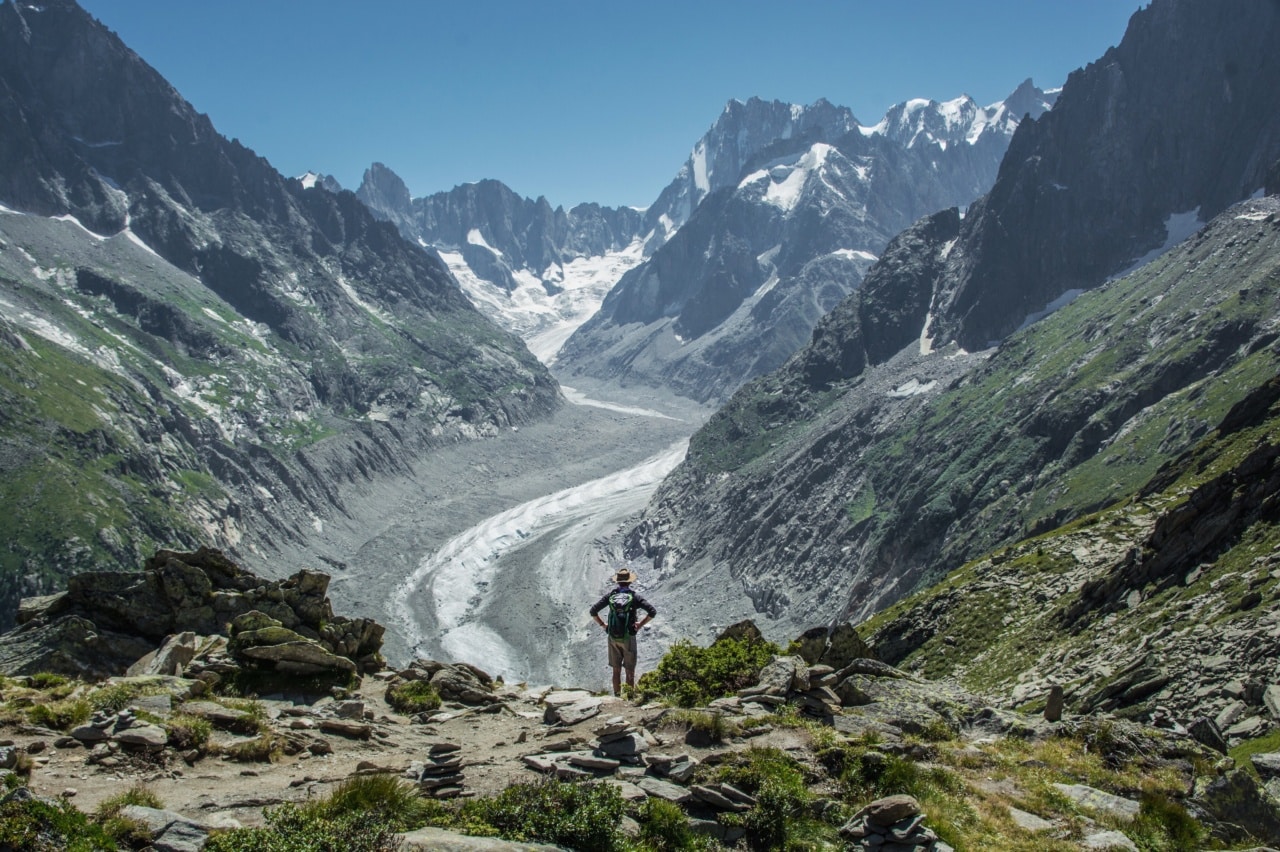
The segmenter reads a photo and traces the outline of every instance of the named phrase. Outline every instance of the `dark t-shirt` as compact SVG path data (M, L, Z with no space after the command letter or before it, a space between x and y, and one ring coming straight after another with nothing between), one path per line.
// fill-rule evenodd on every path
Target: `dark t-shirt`
M609 605L610 597L620 591L630 592L633 596L633 614L639 610L645 610L651 619L657 615L657 609L629 586L617 586L605 595L590 608L589 614L595 616Z

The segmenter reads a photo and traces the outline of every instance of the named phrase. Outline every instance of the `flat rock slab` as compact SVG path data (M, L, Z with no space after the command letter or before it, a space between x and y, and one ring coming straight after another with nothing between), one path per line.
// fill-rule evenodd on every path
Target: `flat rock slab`
M1123 833L1111 829L1086 836L1082 841L1082 847L1086 849L1109 850L1121 849L1139 852L1139 847Z
M560 847L549 845L501 840L495 838L475 837L463 835L437 828L430 827L395 836L401 843L400 848L406 852L478 852L561 852Z
M1071 785L1055 783L1052 786L1080 806L1096 811L1109 814L1125 820L1131 820L1137 817L1140 807L1138 802L1111 794L1085 785Z
M322 732L341 735L350 738L368 740L372 735L372 729L370 725L339 719L324 719L319 722L319 727Z
M654 778L647 777L639 779L636 783L638 787L651 797L660 798L678 804L682 804L696 800L696 796L687 789L675 784Z
M251 728L255 725L251 714L245 711L227 707L211 701L189 701L179 706L179 712L199 717L206 720L215 727L235 731L244 731Z
M163 748L167 743L168 736L166 730L156 725L144 724L121 729L117 728L113 733L112 738L123 745L139 747L153 750Z
M602 698L592 697L568 705L555 708L548 707L548 716L554 717L548 720L565 725L574 725L596 716L601 712Z
M593 697L590 692L583 690L556 690L548 693L543 699L544 704L549 707L557 708L570 705Z
M1009 812L1012 819L1018 826L1026 830L1034 832L1048 831L1055 828L1056 824L1037 815L1010 806Z

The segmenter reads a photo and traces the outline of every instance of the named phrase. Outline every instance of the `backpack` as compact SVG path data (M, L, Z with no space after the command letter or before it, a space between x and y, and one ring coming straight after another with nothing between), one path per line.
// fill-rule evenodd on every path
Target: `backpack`
M634 627L635 593L628 589L619 588L609 595L607 627L608 634L611 638L622 639L633 635Z

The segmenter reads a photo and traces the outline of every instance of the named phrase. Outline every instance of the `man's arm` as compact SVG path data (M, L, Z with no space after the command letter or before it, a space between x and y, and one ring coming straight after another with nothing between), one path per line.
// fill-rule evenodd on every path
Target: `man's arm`
M608 605L608 601L609 595L607 594L589 609L589 613L598 625L607 630L607 624L600 618L599 613L604 607Z
M657 612L655 607L642 597L637 594L634 603L637 609L641 609L645 611L646 615L636 624L637 631L650 621L656 616Z

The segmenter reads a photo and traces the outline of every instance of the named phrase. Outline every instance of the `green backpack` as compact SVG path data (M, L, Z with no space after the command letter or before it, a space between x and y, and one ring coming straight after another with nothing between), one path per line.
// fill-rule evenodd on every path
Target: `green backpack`
M636 594L628 589L619 588L609 595L607 627L608 634L611 638L624 639L634 634L635 620L634 615Z

